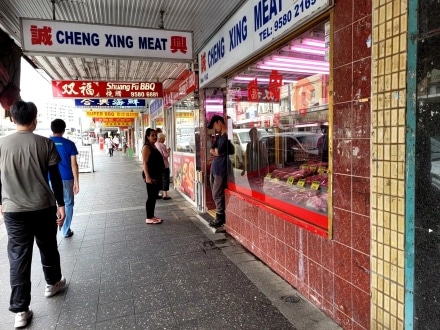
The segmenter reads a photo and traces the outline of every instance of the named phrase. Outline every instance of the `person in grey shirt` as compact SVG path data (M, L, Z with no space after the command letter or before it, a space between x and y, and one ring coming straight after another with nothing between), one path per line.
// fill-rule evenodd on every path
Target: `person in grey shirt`
M8 255L10 267L10 280L11 290L9 310L15 314L15 327L23 327L27 325L33 314L29 307L31 299L31 269L34 238L40 251L42 267L47 285L43 294L47 297L53 296L65 287L66 281L61 272L60 257L57 245L57 225L60 229L65 219L65 209L63 195L63 185L58 166L61 160L54 143L50 139L33 133L37 124L37 107L31 102L18 101L11 108L11 117L18 127L16 132L0 139L0 212L3 216L8 236ZM52 190L49 184L48 177L49 172L51 178Z

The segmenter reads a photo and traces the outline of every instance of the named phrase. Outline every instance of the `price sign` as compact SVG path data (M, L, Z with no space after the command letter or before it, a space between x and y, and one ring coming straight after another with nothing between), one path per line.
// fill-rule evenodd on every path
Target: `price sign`
M320 186L320 182L318 181L313 181L311 185L311 189L315 190L319 190Z
M305 179L300 179L299 181L298 179L297 186L304 187L305 183Z
M304 164L300 166L300 168L301 170L305 170L309 169L309 166L306 164Z
M294 181L294 177L293 176L289 176L287 180L287 184L289 185L293 185Z
M327 172L327 171L326 167L320 166L319 165L318 172L319 174L323 174Z

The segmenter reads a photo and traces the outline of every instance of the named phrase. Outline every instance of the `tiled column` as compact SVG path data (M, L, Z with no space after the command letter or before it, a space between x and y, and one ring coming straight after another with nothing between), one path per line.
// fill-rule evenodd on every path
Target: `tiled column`
M371 211L372 231L371 252L372 305L371 329L404 329L404 249L405 217L405 150L406 84L407 20L407 0L374 0L373 5L373 25L372 92L372 157L371 170L372 176Z

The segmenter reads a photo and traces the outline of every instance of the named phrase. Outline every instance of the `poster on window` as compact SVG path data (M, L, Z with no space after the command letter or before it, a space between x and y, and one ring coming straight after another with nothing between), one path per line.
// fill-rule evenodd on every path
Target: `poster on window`
M182 193L194 201L195 199L194 189L195 185L194 183L195 169L194 156L192 156L175 152L173 155L173 170L174 188Z
M307 78L301 79L296 82L298 83L292 83L292 110L296 113L304 115L308 112L315 110L320 110L320 106L328 103L327 86L328 82L327 75L315 75Z

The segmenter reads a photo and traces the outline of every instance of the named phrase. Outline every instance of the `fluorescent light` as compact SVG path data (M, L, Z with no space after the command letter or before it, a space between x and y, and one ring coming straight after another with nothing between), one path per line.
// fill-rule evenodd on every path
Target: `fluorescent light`
M264 65L271 65L277 67L283 67L295 69L298 68L298 69L325 70L329 70L329 64L325 65L326 64L322 65L322 64L318 66L316 65L305 64L289 63L284 63L273 60L268 60L261 63Z
M206 107L206 111L209 112L219 112L223 111L223 105L215 105L217 106L211 105L207 105Z
M255 77L254 77L237 76L233 78L233 80L238 81L250 81L255 79ZM261 78L259 77L257 78L258 82L268 82L271 80L268 78ZM296 83L297 81L298 80L294 80L282 79L282 82L285 83Z
M296 45L289 48L292 50L298 52L313 54L321 55L325 55L325 50L318 47L314 48L313 47L298 45Z
M306 59L288 57L275 55L271 57L273 61L289 63L302 64L313 66L320 66L328 68L329 66L329 62L325 61L310 60Z
M311 73L328 74L330 70L326 70L323 68L317 68L315 69L311 68L306 70L300 69L295 69L290 66L284 66L284 67L280 65L277 66L273 65L270 66L266 65L257 65L257 68L267 70L276 70L290 72L307 73Z
M301 40L301 44L307 45L308 46L312 46L316 47L325 48L325 41L323 41L315 39L306 39L308 38Z

